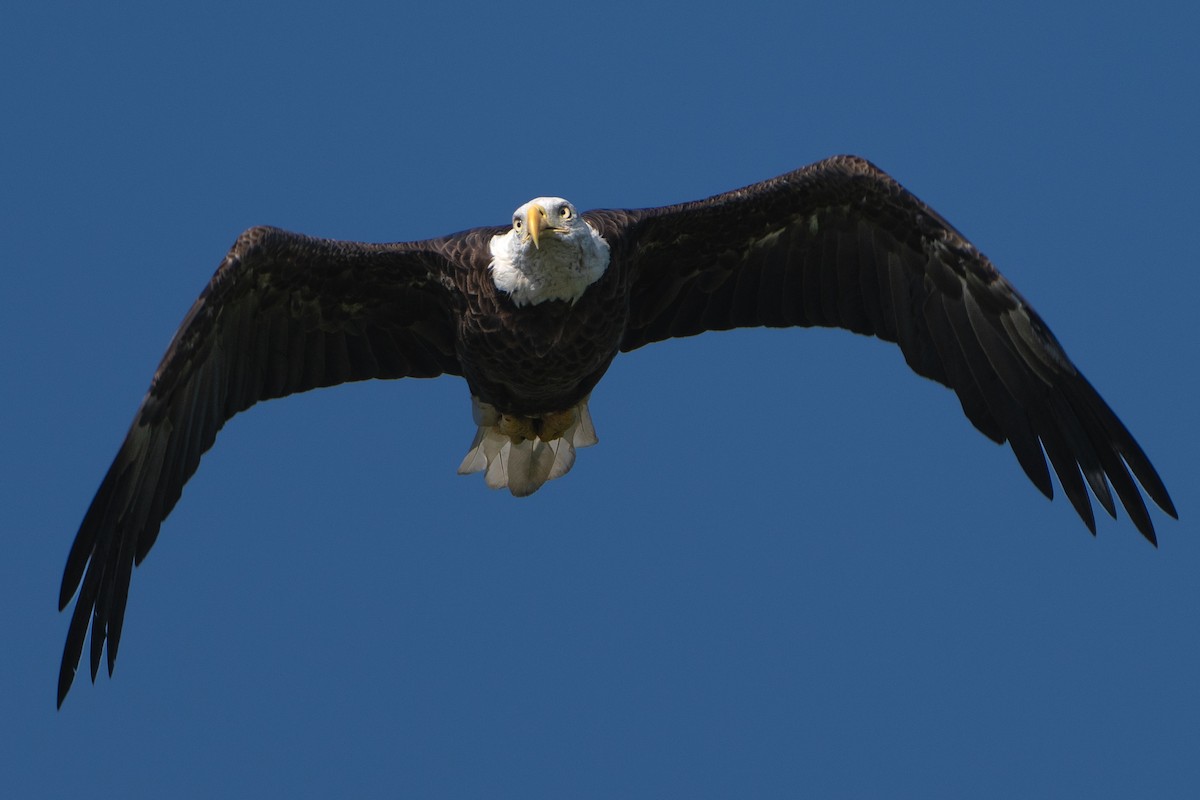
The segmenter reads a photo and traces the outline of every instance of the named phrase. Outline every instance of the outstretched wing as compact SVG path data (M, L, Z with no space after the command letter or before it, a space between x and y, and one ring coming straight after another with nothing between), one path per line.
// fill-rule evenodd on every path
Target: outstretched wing
M184 320L157 371L126 438L88 510L68 556L60 593L60 610L78 590L59 675L58 701L60 705L72 682L91 618L91 675L95 679L106 637L110 675L117 653L132 567L145 557L183 488L226 420L257 402L323 386L373 378L429 377L460 373L454 345L458 299L453 280L455 239L385 245L364 244L317 239L263 227L242 233Z
M1054 493L1043 449L1075 509L1094 534L1096 525L1084 481L1109 514L1116 517L1109 481L1141 534L1154 543L1153 525L1130 470L1146 492L1167 513L1176 516L1173 503L1148 458L1118 418L1069 359L1043 321L982 253L937 214L879 169L859 158L835 157L768 181L694 203L632 212L599 212L597 218L621 244L631 284L631 319L621 348L627 351L660 340L737 327L831 326L898 343L911 369L954 389L969 420L990 439L1009 442L1025 473L1047 498Z

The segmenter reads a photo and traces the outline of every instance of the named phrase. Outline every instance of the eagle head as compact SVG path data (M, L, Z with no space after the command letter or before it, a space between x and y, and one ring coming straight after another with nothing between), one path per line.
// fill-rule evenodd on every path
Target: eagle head
M579 299L586 288L600 278L609 263L609 247L603 238L579 213L569 201L556 197L538 197L522 205L514 212L511 230L492 238L489 248L493 257L490 267L495 286L510 295L515 305L535 304L550 300L562 300L573 303Z

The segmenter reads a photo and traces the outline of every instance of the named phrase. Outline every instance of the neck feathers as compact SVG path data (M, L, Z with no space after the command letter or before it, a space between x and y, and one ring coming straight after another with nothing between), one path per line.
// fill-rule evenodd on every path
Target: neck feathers
M577 235L565 237L544 236L539 249L528 240L522 241L515 231L492 237L490 249L493 258L489 268L496 287L509 294L516 305L538 304L550 300L563 300L575 304L588 287L603 275L609 263L609 246L595 229L589 225Z

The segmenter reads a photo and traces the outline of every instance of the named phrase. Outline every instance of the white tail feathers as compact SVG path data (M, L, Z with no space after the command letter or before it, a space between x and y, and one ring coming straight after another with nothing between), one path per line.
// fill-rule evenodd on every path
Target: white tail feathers
M472 396L473 417L479 427L470 449L458 469L462 475L485 471L486 486L495 489L507 487L514 496L522 497L531 494L548 481L565 475L574 464L576 447L586 447L598 443L588 408L586 397L571 409L535 420L501 414L492 406ZM534 433L535 425L541 429L540 435Z

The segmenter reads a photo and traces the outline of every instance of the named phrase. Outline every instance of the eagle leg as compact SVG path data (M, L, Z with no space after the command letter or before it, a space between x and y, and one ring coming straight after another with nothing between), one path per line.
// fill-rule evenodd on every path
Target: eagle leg
M574 464L576 447L591 446L598 441L587 405L587 397L569 409L533 416L502 414L491 405L472 396L473 416L478 425L477 433L467 454L458 468L459 475L485 471L485 482L491 488L508 488L513 495L518 497L530 495L548 481L565 475Z

